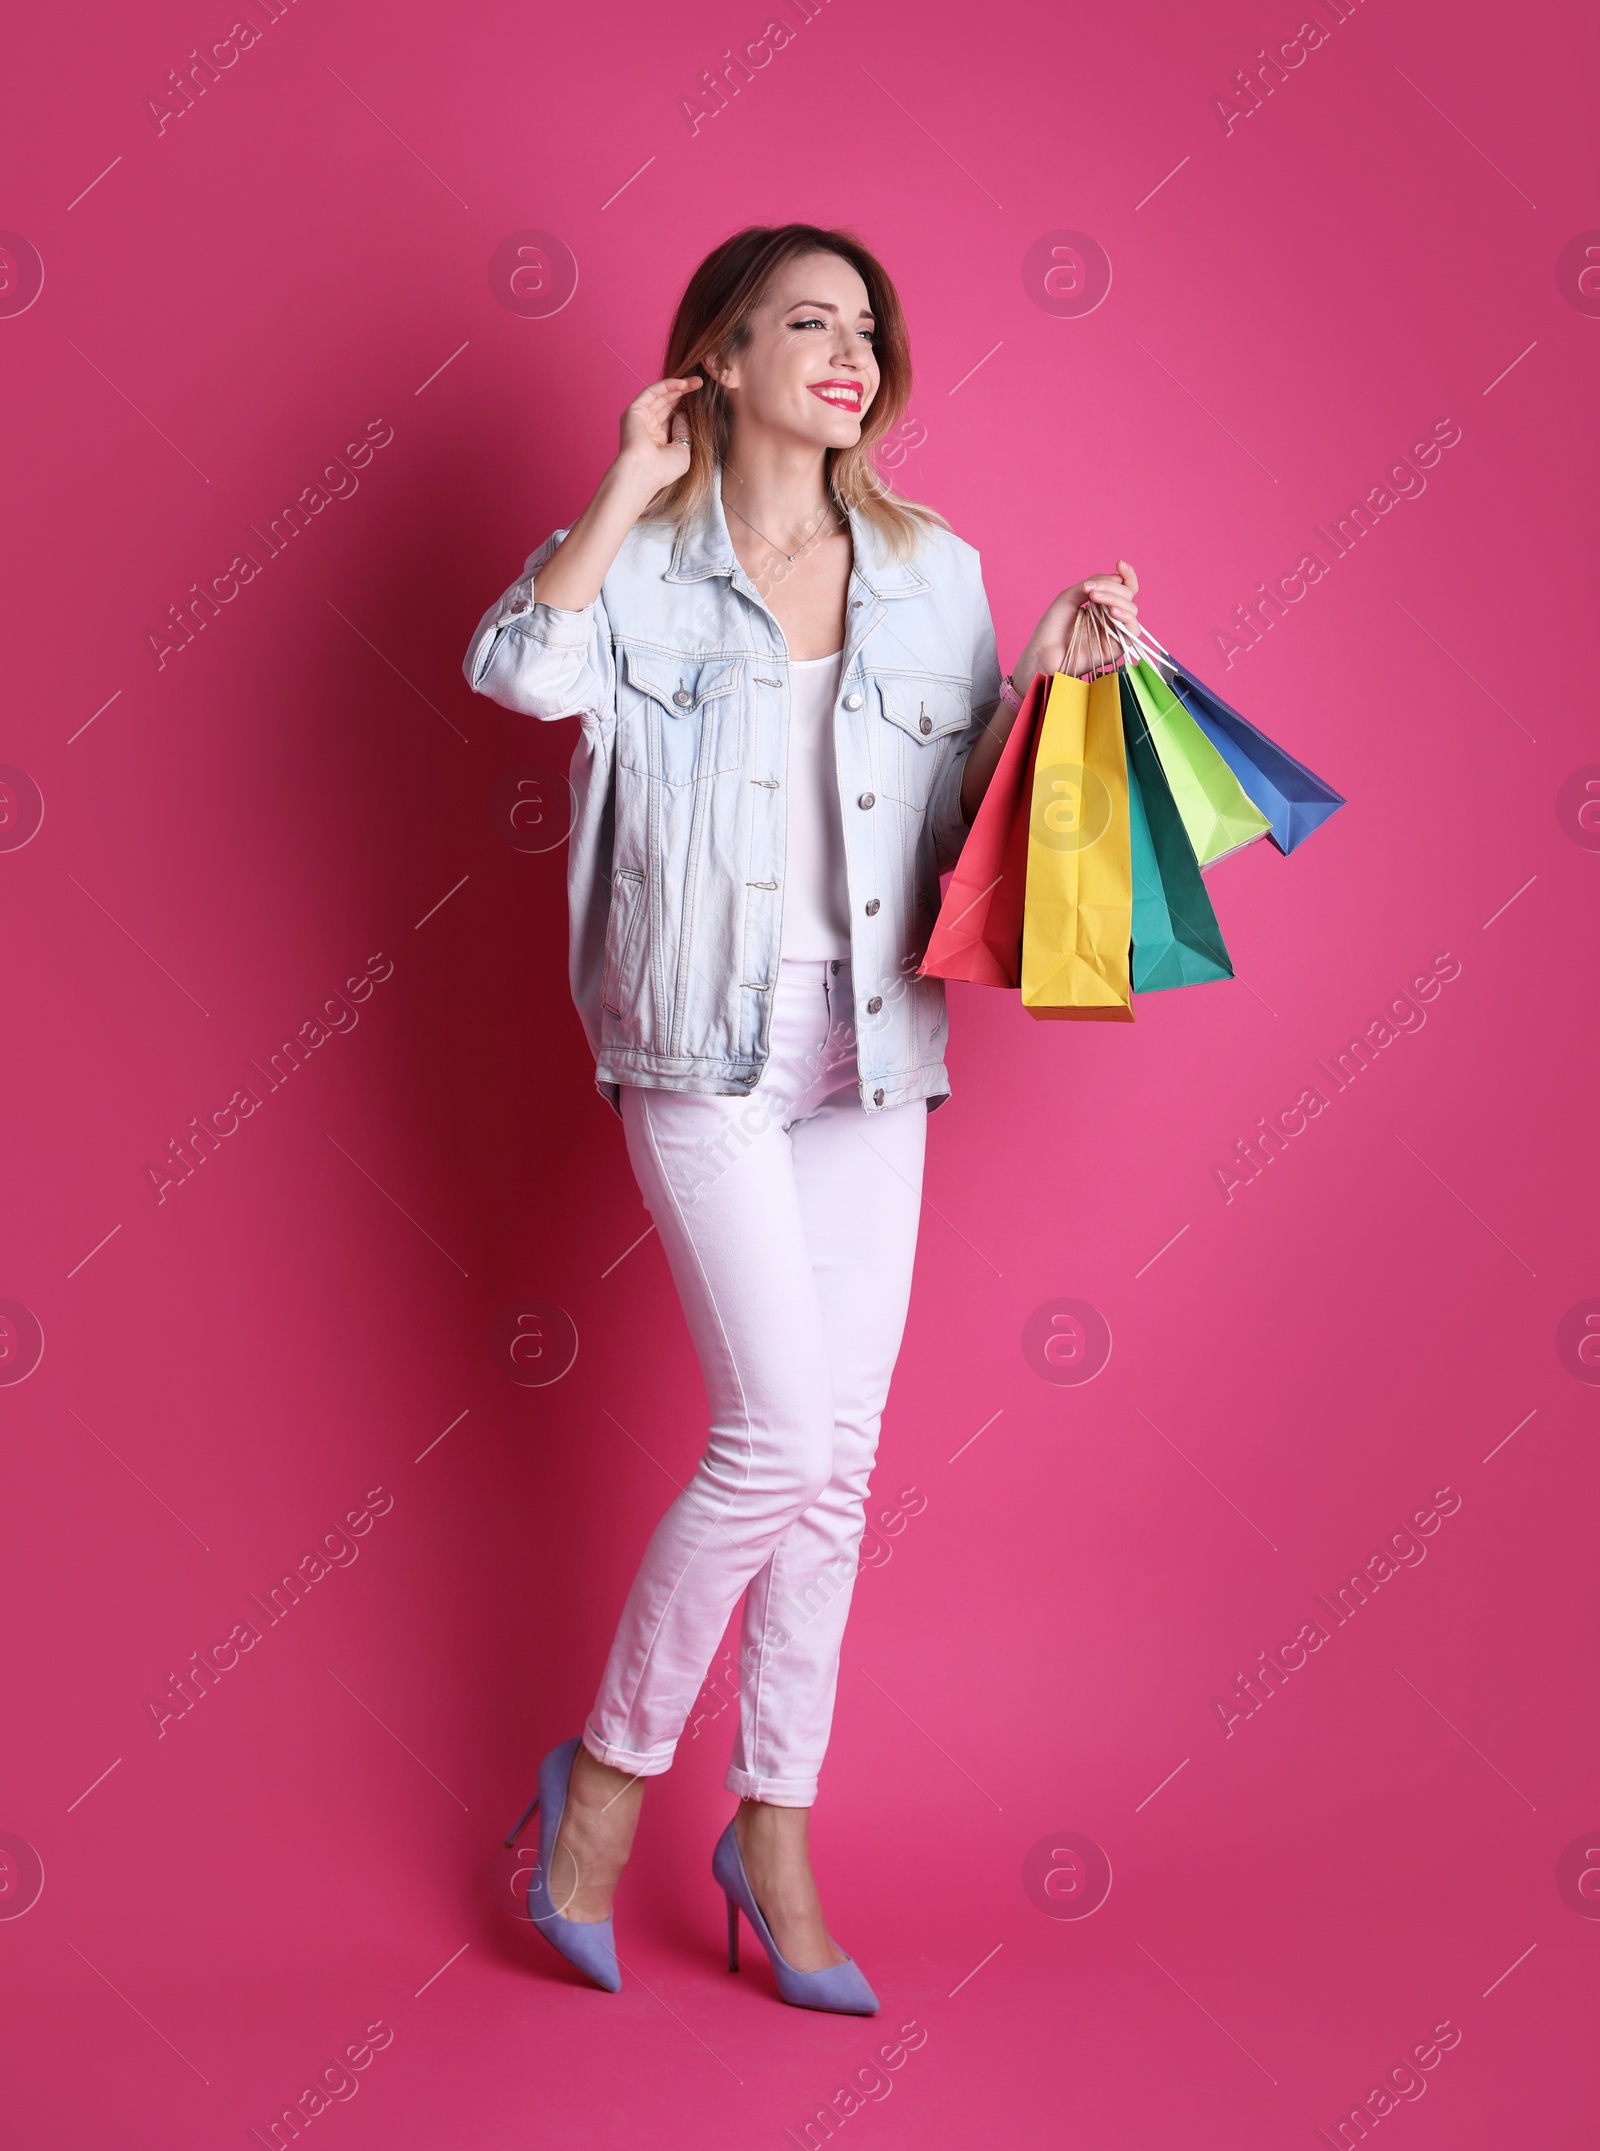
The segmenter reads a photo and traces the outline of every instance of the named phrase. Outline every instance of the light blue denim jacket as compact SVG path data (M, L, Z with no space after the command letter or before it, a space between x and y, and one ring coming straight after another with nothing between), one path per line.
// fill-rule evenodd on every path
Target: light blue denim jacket
M716 484L702 512L680 530L663 523L635 525L590 606L565 611L537 599L537 574L566 531L555 531L477 627L463 665L470 686L510 708L548 721L576 713L583 725L569 771L577 800L568 861L571 988L597 1063L597 1088L615 1108L620 1083L731 1096L749 1092L766 1064L784 904L790 662L783 630L737 562ZM890 562L870 523L851 512L854 559L834 731L851 919L851 967L861 1103L869 1113L926 1097L934 1107L948 1095L944 983L915 976L940 905L939 874L954 863L967 833L958 795L966 758L1000 690L995 638L976 551L947 531L929 528L909 562Z

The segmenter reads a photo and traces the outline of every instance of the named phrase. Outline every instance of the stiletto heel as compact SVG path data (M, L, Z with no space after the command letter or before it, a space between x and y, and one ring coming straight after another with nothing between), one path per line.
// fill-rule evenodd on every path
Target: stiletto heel
M737 1969L738 1915L742 1910L771 1962L781 1998L792 2005L840 2013L867 2015L877 2013L880 2004L855 1961L847 1956L842 1963L811 1972L800 1972L782 1957L750 1888L731 1820L714 1849L711 1872L727 1898L730 1936L730 1971Z
M539 1795L536 1794L533 1801L504 1842L506 1850L513 1849L516 1841L539 1806Z
M527 1898L531 1920L543 1937L597 1986L608 1992L617 1992L621 1985L611 1916L600 1922L569 1921L556 1909L549 1892L550 1865L566 1803L572 1766L581 1741L575 1737L551 1750L540 1765L538 1793L505 1843L509 1850L536 1811L540 1814L539 1860L528 1885Z

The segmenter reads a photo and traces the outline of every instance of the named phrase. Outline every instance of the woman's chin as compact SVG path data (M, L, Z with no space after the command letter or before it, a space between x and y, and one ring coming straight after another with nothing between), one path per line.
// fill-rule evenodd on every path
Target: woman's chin
M860 441L865 413L852 411L825 401L807 392L796 405L792 403L778 423L816 447L837 451L855 446Z
M851 414L824 412L821 423L807 430L826 448L835 451L843 451L859 444L862 433L862 420Z

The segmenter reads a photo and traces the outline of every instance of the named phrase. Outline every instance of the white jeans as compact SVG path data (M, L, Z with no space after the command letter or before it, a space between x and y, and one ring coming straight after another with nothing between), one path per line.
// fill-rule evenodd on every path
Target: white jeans
M656 1526L629 1594L583 1739L595 1757L642 1776L664 1772L741 1592L740 1720L726 1786L742 1796L784 1806L811 1806L830 1729L839 1661L883 1407L904 1329L919 1216L927 1106L923 1099L868 1116L857 1091L849 961L783 961L775 997L770 1058L757 1088L744 1099L623 1086L621 1104L631 1162L667 1254L704 1375L710 1407L709 1442L688 1484Z

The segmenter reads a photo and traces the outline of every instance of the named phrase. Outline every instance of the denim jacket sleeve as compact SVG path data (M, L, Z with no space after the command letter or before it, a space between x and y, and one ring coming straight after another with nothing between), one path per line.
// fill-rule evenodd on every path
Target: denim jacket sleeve
M961 808L960 794L968 756L986 728L999 694L1001 677L991 614L981 576L978 553L964 547L961 555L969 586L965 594L970 624L971 707L973 719L935 783L928 811L937 865L941 874L955 865L970 829Z
M522 575L482 617L466 654L462 667L470 688L512 709L546 721L577 714L588 724L603 724L614 712L615 677L611 637L602 597L579 609L566 610L538 601L537 576L568 532L558 528L528 559Z

